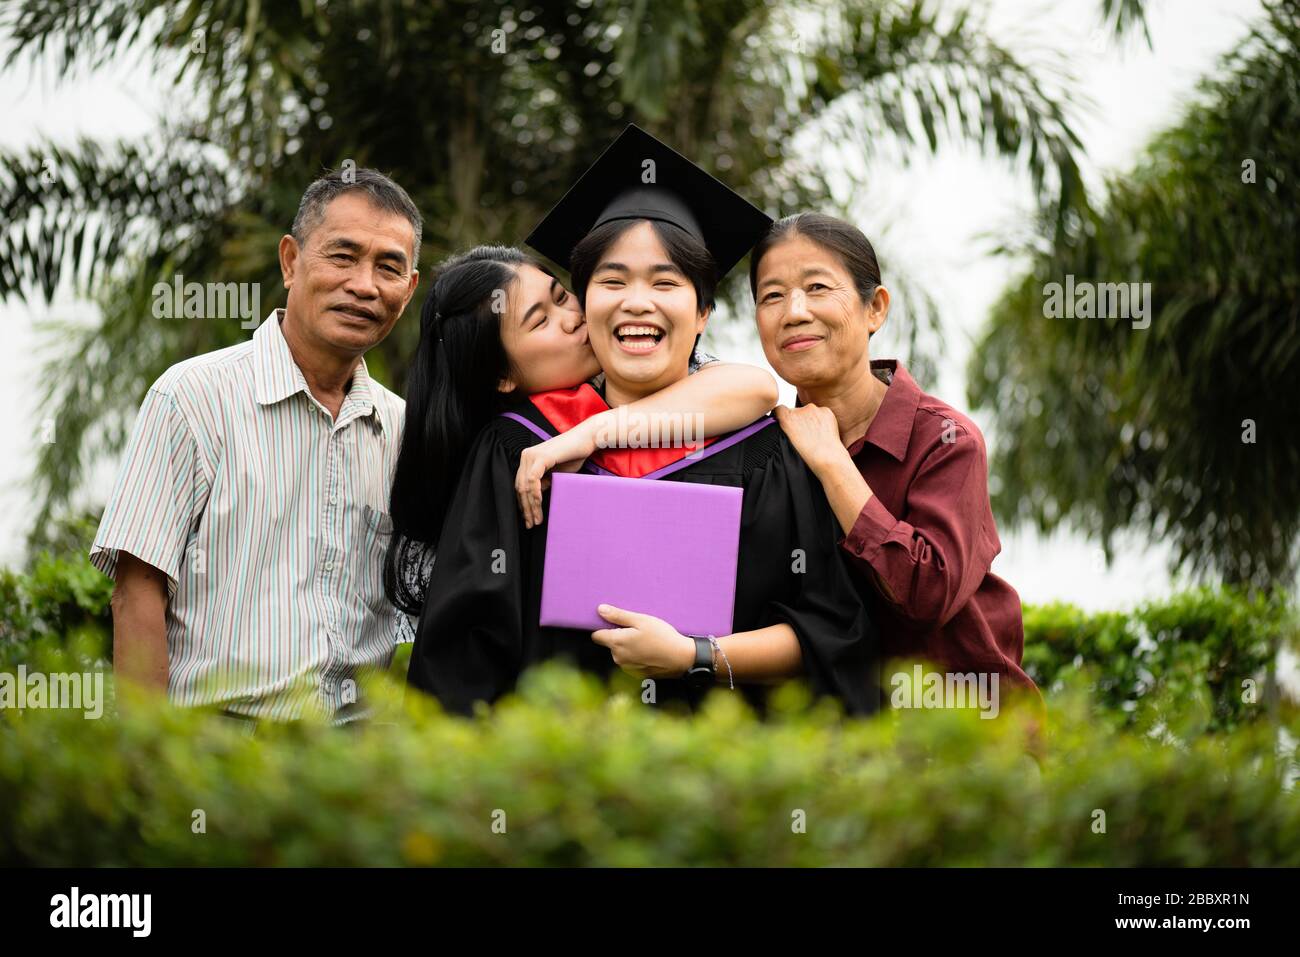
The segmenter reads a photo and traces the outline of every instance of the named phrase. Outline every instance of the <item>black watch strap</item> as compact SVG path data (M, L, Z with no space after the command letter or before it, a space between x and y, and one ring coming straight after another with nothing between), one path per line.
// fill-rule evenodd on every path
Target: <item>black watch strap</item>
M715 681L712 645L708 639L700 636L689 636L695 641L695 661L684 677L689 684L695 688L710 687Z

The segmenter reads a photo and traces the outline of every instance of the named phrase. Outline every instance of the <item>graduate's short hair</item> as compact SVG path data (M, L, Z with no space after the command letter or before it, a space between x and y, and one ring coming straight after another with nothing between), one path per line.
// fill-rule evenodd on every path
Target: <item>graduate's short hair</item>
M750 265L750 283L752 296L757 300L757 280L759 267L764 255L781 242L801 236L834 253L851 276L860 299L865 303L871 300L875 290L882 282L875 250L867 237L853 224L838 218L815 212L806 212L789 216L777 221L752 250Z
M718 271L715 259L703 242L678 226L657 220L637 219L619 219L597 226L573 247L570 259L570 270L573 289L585 311L585 291L604 254L629 229L644 222L650 224L671 261L693 285L697 294L697 311L701 313L714 306L718 279Z

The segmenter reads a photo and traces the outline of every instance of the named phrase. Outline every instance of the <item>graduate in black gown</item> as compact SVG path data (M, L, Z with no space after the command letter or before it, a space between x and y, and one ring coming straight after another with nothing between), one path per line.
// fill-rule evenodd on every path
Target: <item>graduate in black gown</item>
M482 429L466 458L454 496L446 509L411 657L408 681L453 712L470 713L476 702L492 702L514 689L523 670L558 657L603 677L619 669L655 677L653 704L694 706L710 686L734 687L760 707L771 684L800 675L816 694L834 697L851 713L873 712L879 700L875 630L836 548L837 524L818 482L774 422L764 420L659 480L733 486L744 488L732 633L706 645L630 608L604 614L612 628L594 633L538 625L547 527L524 522L516 497L515 481L522 451L611 405L620 405L681 378L712 306L717 281L743 257L771 220L693 164L638 129L630 126L529 237L529 244L572 271L575 292L585 303L592 345L606 373L602 396L590 384L521 398L510 408L514 417L496 416ZM599 464L616 474L637 477L684 455L685 450L605 450Z

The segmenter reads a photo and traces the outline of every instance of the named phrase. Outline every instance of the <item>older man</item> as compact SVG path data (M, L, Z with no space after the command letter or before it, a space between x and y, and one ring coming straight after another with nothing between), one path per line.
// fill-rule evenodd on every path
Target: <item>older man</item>
M89 557L114 582L114 667L120 680L166 690L176 705L210 705L247 720L289 720L310 712L345 716L353 711L358 670L388 664L398 622L382 588L382 557L392 526L385 510L404 420L404 402L369 376L363 355L387 336L415 293L422 220L404 189L375 170L350 170L325 175L309 186L278 251L288 303L265 320L248 342L183 361L165 372L147 393Z

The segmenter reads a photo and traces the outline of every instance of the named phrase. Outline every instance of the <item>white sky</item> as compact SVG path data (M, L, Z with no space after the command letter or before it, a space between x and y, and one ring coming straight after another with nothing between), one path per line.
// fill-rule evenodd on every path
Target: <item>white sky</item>
M1076 87L1093 106L1076 112L1075 123L1087 150L1083 162L1090 178L1128 168L1149 135L1174 121L1196 82L1244 33L1261 9L1258 0L1151 0L1152 52L1136 39L1119 48L1097 35L1099 0L989 0L990 25L1004 42L1029 43L1035 50L1056 54L1079 81ZM861 226L878 242L887 284L892 258L916 281L923 281L939 304L946 330L939 379L922 387L965 409L965 364L992 302L1015 272L1015 264L990 256L988 235L1028 212L1032 199L1027 179L968 151L954 151L898 169L875 168L868 195L855 197ZM148 136L175 95L165 82L130 64L119 64L72 82L56 83L47 70L38 75L20 67L0 73L0 148L10 150L31 145L46 136L65 143L78 137L135 139ZM1003 552L993 566L1029 603L1063 599L1090 608L1119 608L1172 591L1163 544L1138 538L1128 540L1114 565L1104 568L1096 545L1067 532L1048 536L1002 528ZM34 321L44 316L90 317L88 307L62 302L50 310L0 303L0 322L6 347L0 354L0 522L0 565L19 563L32 509L28 488L43 414L34 397L39 369ZM739 323L711 343L713 351L729 359L766 364L749 328ZM112 480L111 468L96 476L94 491L102 501ZM998 439L985 415L975 417L994 448ZM872 355L892 356L888 328ZM794 391L786 387L782 401L792 401Z

